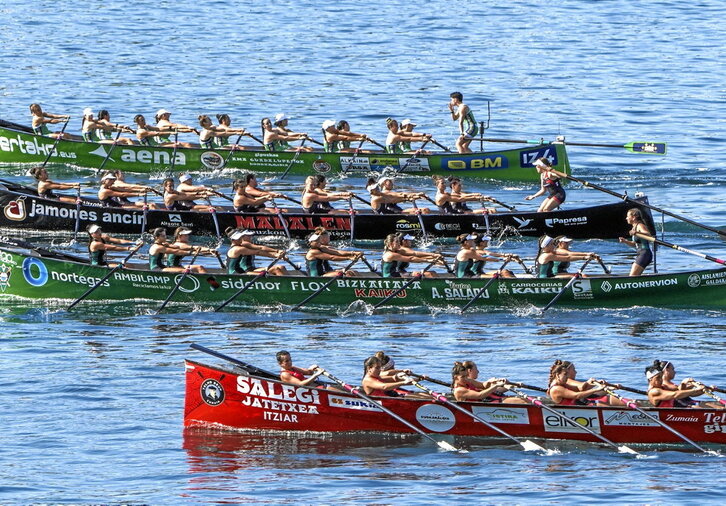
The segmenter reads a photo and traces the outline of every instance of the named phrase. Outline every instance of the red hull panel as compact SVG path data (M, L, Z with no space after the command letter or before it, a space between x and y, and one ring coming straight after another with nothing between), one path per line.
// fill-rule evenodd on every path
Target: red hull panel
M185 427L217 425L237 429L331 432L411 433L410 429L366 401L347 393L329 390L294 386L278 381L240 374L187 360L186 367ZM534 406L475 403L459 403L464 407L510 434L521 437L599 441L594 437L554 415ZM682 443L677 436L635 411L627 409L590 407L557 407L561 412L616 443ZM384 406L428 433L462 436L501 437L498 433L470 417L441 403L425 400L410 400L384 397L379 399ZM693 409L648 409L651 414L694 441L726 444L726 411Z

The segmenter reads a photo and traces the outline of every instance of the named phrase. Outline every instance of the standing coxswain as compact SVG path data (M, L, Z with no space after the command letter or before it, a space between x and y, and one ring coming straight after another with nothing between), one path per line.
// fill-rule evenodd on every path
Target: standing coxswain
M538 212L544 212L551 211L561 206L565 201L566 197L566 193L561 183L561 178L559 173L552 168L552 164L547 158L543 157L536 160L533 164L540 175L540 189L534 194L525 197L525 200L532 200L547 193L548 195L538 208Z
M459 129L459 136L456 141L456 146L459 153L470 153L473 151L468 147L472 141L479 133L479 129L472 112L468 105L463 102L463 94L459 92L454 92L450 94L450 101L448 105L452 120L457 121Z
M638 276L642 274L645 269L653 260L653 254L648 241L636 234L641 234L649 236L653 235L644 221L641 210L633 207L626 213L626 221L631 227L630 233L631 240L619 236L619 242L624 243L636 249L636 257L629 273L630 276Z

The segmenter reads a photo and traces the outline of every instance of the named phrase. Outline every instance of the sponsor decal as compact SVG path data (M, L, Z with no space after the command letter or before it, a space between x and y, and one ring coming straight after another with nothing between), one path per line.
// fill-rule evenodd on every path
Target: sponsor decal
M325 174L331 171L333 167L329 163L324 160L319 158L312 163L312 168L316 173Z
M527 425L530 423L527 409L523 408L517 409L515 408L472 406L472 413L490 423L505 424L514 424Z
M0 151L11 152L19 151L24 154L48 156L50 153L52 157L73 159L77 158L76 153L70 152L58 151L54 146L55 140L50 138L34 136L29 140L24 139L19 133L16 137L10 137L0 136Z
M592 290L590 280L581 278L574 281L571 286L573 294L575 299L593 299L594 297Z
M604 281L601 285L601 289L605 292L608 293L612 290L612 286L608 281Z
M555 408L555 410L572 419L578 424L587 428L597 433L600 433L600 426L597 409L559 409ZM543 417L545 432L554 432L583 433L584 431L569 421L561 418L555 414L548 411L543 411Z
M455 426L455 415L447 408L437 404L424 404L417 409L416 414L416 420L425 428L434 432L446 432Z
M285 217L288 229L292 231L313 231L318 226L324 226L330 233L339 232L345 232L350 231L350 216L318 216L289 216ZM279 231L284 234L285 228L279 217L263 213L242 215L235 214L234 218L236 222L237 228L243 228L251 230L262 230L270 232L274 232Z
M366 411L381 411L379 407L362 399L345 397L329 394L328 399L329 406L337 408Z
M549 145L536 149L521 151L520 154L520 165L524 168L534 168L534 162L538 159L543 157L549 160L555 168L559 163L556 150L554 146Z
M11 274L11 266L3 264L0 264L0 290L4 293L10 285L9 281Z
M465 170L496 170L509 168L509 161L505 156L499 155L490 155L486 156L477 156L454 158L446 158L446 170L458 171Z
M397 221L395 226L396 230L406 230L404 231L413 230L421 230L421 225L417 221L416 223L408 221L403 219Z
M202 384L200 388L201 397L205 403L211 406L216 406L222 403L225 397L225 393L221 384L216 379L207 379Z
M25 201L25 197L21 197L16 200L11 201L7 203L4 209L4 214L7 219L14 221L23 221L26 217Z
M456 282L449 280L444 280L448 286L443 289L443 293L435 287L431 287L432 298L451 300L471 300L477 293L480 289L472 287L469 283ZM479 298L489 298L488 289Z
M249 377L237 376L237 391L242 394L241 405L263 409L263 420L290 423L298 423L298 414L310 414L317 415L320 402L320 393L315 389L273 382Z
M721 285L726 284L726 272L716 272L714 273L704 273L700 275L700 277L704 286L715 285Z
M520 282L512 283L510 287L512 294L558 294L564 285L562 282L550 282L544 281L542 282Z
M706 425L704 425L704 432L708 434L719 432L726 433L726 415L722 414L717 415L713 413L705 413L706 421L705 419Z
M256 282L248 289L253 290L278 291L281 289L281 282L263 281L261 280ZM250 280L244 279L232 280L222 280L220 284L221 287L227 289L239 289L246 285Z
M38 259L29 257L24 259L22 266L22 270L25 281L30 285L34 287L39 287L45 285L48 280L48 270L42 261Z
M652 420L648 417L636 411L628 410L619 410L615 411L602 411L604 426L651 426L656 427L660 425L657 422ZM660 414L657 412L653 412L652 415L658 418Z
M700 420L697 415L689 414L672 414L670 413L666 415L665 420L667 422L699 422Z
M698 287L701 283L701 277L697 274L694 273L689 276L687 282L689 287L694 288Z
M163 148L151 150L138 148L134 149L125 148L121 148L121 154L120 158L122 162L129 163L136 163L160 165L171 165L171 155L174 151L170 148ZM178 167L182 167L186 165L186 157L184 153L177 149L174 165Z
M198 290L200 286L200 282L196 277L192 276L185 276L183 281L191 280L192 288L188 288L182 285L179 286L179 290L186 293L192 293ZM182 282L183 273L175 276L174 280L174 284Z
M513 217L513 219L517 224L517 229L521 229L528 226L533 220L531 219L527 219L523 218Z
M217 153L212 151L205 151L200 156L200 160L203 166L209 169L213 170L217 170L222 168L224 164L224 158Z
M88 153L91 154L101 157L105 159L107 155L107 154L103 145L99 145L97 149L93 150ZM113 158L109 157L110 162L111 161L115 161Z
M390 296L396 291L392 289L371 289L367 290L363 289L354 289L354 296L357 298L384 298ZM395 295L395 298L407 298L407 290L402 290Z
M461 224L459 223L438 223L438 222L434 224L434 229L441 231L447 230L456 231L460 231L461 229Z
M380 289L392 289L394 290L402 287L402 286L409 281L405 279L358 279L343 278L343 279L336 279L337 287L342 288ZM415 281L407 288L417 290L421 289L421 281Z
M101 278L98 278L90 276L79 275L76 273L68 273L53 271L50 274L52 280L67 283L77 284L87 286L94 286L95 284L100 282ZM105 280L101 286L107 287L111 285Z
M62 219L75 220L78 215L81 221L100 222L106 224L142 225L143 221L143 213L140 211L128 211L118 210L114 212L82 209L79 211L75 206L65 205L62 203L48 203L38 200L32 200L29 207L29 212L26 217L32 218L41 217L49 217Z
M640 281L616 283L614 287L615 290L639 289L644 288L653 288L667 286L673 286L678 284L677 278L663 278L665 279L654 280Z
M371 169L368 157L340 156L340 163L341 169L347 172L356 171L368 171Z
M508 286L504 283L498 282L498 294L503 295L509 295L510 293Z
M388 167L392 167L398 165L398 159L395 157L374 157L369 160L371 169L379 170Z
M430 171L429 162L427 158L398 158L398 164L401 168L405 166L405 172L426 172Z
M555 225L568 226L573 226L587 225L588 221L587 216L579 216L581 217L563 218L553 218L545 219L545 225L550 228L554 227Z

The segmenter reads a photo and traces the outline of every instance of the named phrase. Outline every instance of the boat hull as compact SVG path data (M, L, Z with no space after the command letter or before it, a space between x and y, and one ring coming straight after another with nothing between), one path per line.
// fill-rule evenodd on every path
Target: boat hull
M557 302L558 307L593 308L647 306L671 308L725 309L726 305L726 269L719 269L630 277L607 277L595 276L576 280ZM43 251L1 247L0 252L0 295L33 299L76 299L108 273L108 268L89 265L66 255L52 256ZM407 283L407 279L395 278L365 277L319 278L289 275L260 278L234 301L234 305L251 307L266 306L291 306L299 303L331 281L329 286L307 303L306 307L340 310L360 302L374 305ZM460 279L439 277L414 281L385 305L409 309L434 307L453 310L466 304L489 280L478 278ZM97 289L89 295L87 300L121 301L139 300L164 301L180 278L181 274L127 268L118 270ZM475 303L474 308L544 307L566 284L569 278L518 278L494 280ZM188 274L171 300L175 303L215 306L227 300L250 280L250 276L210 272L206 274Z
M184 423L186 427L206 427L215 426L230 429L292 431L390 433L412 433L411 429L365 400L346 392L296 386L271 379L187 360L185 364L186 376ZM597 438L553 414L531 405L508 405L472 402L461 402L460 406L516 437L580 440L598 442ZM555 409L616 443L683 443L677 436L636 411L612 407L562 407ZM427 400L377 397L383 405L426 433L455 436L502 437L498 433L469 416L442 403ZM706 409L651 409L649 413L694 441L726 444L726 411Z
M532 162L541 157L547 157L556 169L569 173L570 168L565 147L563 143L548 143L513 149L462 154L454 153L441 153L419 156L388 154L382 152L360 153L356 156L351 153L300 152L269 152L252 149L236 151L227 159L230 151L193 148L170 148L133 145L116 145L103 168L145 173L173 170L184 172L225 168L267 173L282 173L289 169L289 173L298 175L323 174L335 175L343 172L353 175L380 172L389 167L404 173L422 175L456 175L468 178L480 178L515 181L540 181ZM36 135L21 126L6 122L0 122L0 163L43 163L50 152L49 163L59 163L98 169L109 153L110 144L67 140L59 140L54 150L55 139Z
M651 213L646 207L627 202L619 201L611 204L543 213L532 212L496 213L486 217L480 214L456 215L429 214L421 216L426 235L435 238L453 238L463 233L477 232L495 235L549 236L566 235L573 238L615 238L628 235L629 229L625 219L628 209L639 207L652 226ZM88 224L100 224L106 233L139 234L144 221L142 208L130 209L102 207L98 201L85 200L78 209L76 204L38 197L34 189L0 179L0 227L52 231L73 231L76 227L76 217L80 215L79 230L84 230ZM260 235L286 237L286 227L292 238L304 239L318 226L326 227L334 240L351 240L351 218L349 214L311 215L291 208L284 216L285 224L276 216L266 213L238 213L231 211L220 211L216 213L219 230L224 231L227 227L242 228L254 231ZM417 217L410 215L381 215L363 211L354 216L353 240L383 240L389 233L401 232L422 235L422 226ZM189 227L195 234L216 235L217 229L212 214L207 212L148 210L144 230L162 227L172 230L179 226Z

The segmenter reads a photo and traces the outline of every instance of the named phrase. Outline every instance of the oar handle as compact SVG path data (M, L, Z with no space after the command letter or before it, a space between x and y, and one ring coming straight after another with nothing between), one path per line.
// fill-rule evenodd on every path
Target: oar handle
M451 151L447 146L443 145L432 138L431 140L430 138L431 143L442 149L447 152L449 152Z
M374 140L370 138L367 138L368 142L369 142L381 148L385 151L385 146Z
M351 196L357 200L369 206L371 205L371 202L361 197L354 193L352 193Z

